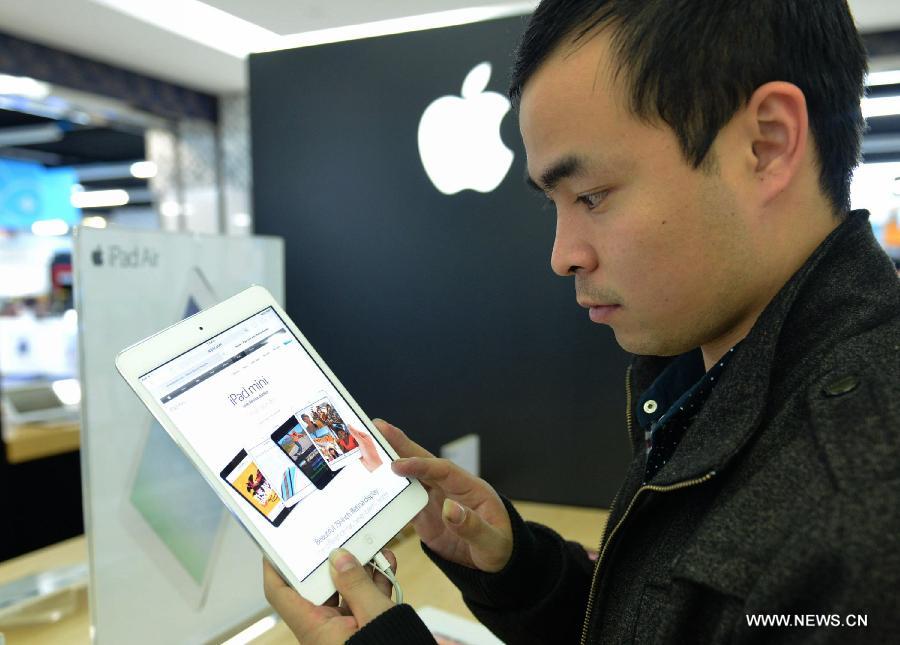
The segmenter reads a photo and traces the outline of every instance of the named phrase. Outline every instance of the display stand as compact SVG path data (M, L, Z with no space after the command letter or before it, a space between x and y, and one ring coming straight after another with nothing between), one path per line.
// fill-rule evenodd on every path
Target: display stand
M76 231L74 249L82 393L82 477L90 569L89 595L94 643L208 642L269 610L262 591L260 551L227 513L210 488L115 371L114 358L121 349L253 284L261 284L283 301L284 252L280 238L227 237L84 228Z

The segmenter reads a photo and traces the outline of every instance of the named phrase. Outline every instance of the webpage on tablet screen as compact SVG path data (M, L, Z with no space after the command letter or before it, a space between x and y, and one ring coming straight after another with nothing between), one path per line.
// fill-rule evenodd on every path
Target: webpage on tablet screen
M141 377L141 383L158 400L191 447L213 472L222 474L234 499L247 508L250 519L302 580L409 484L408 480L394 475L389 466L389 457L272 308L268 308Z

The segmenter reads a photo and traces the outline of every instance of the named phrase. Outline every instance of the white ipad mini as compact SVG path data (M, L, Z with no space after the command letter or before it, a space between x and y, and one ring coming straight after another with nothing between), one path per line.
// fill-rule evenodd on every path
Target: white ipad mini
M367 562L427 503L427 494L419 482L394 475L389 464L397 455L265 288L252 287L227 300L190 317L122 351L115 360L119 372L286 579L303 596L318 604L334 593L327 562L328 553L340 546L350 551L362 562ZM311 423L321 432L326 427L336 446L311 440L300 414L306 409L316 413L321 426ZM354 436L370 434L374 442L357 442Z

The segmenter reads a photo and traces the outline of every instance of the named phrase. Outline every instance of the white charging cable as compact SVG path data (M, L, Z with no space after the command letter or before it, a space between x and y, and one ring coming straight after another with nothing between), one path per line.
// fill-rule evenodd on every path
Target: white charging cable
M377 552L371 561L372 566L376 569L390 581L394 590L395 601L398 605L403 603L403 591L393 571L389 562L382 552Z

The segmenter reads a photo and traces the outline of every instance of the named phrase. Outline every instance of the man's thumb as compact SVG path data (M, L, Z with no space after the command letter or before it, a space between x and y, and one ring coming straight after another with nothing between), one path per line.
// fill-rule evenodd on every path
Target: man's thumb
M481 518L477 513L453 500L446 498L442 508L442 517L447 527L454 533L464 540L469 543L470 549L479 553L473 553L473 559L479 561L479 568L488 571L500 571L508 560L509 545L500 532Z

